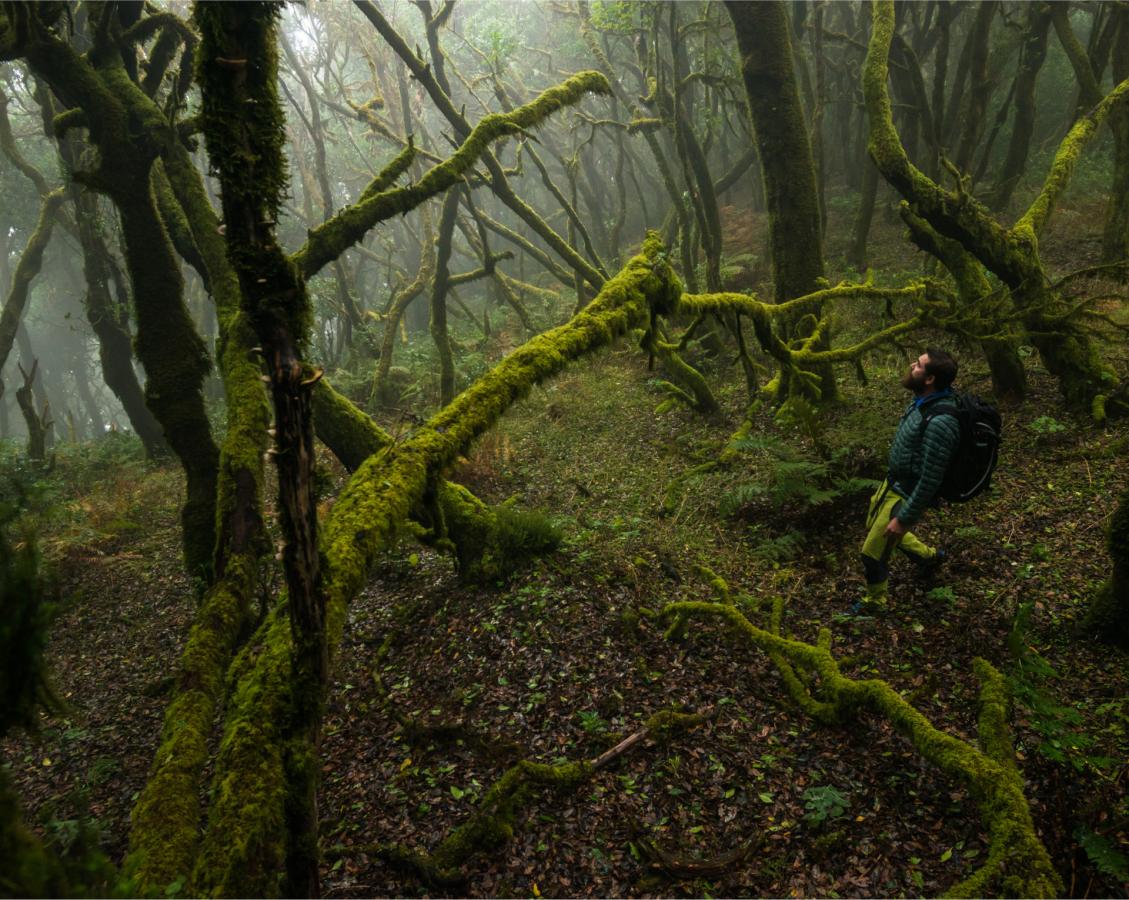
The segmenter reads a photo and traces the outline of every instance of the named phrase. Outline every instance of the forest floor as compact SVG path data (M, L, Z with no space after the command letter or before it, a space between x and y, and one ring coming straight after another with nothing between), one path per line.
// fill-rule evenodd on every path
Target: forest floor
M683 641L668 640L653 613L672 601L716 599L701 565L724 577L745 614L763 626L773 597L785 598L784 632L809 643L827 626L845 675L885 679L942 731L975 742L978 692L971 661L982 656L1007 675L1015 695L1014 739L1034 820L1070 896L1129 896L1129 886L1112 874L1129 850L1129 656L1079 637L1074 626L1107 570L1103 528L1129 478L1129 424L1098 428L1063 411L1052 381L1033 364L1029 401L1005 412L1005 441L993 492L969 504L928 512L919 536L945 547L953 561L926 582L896 564L886 616L848 615L863 583L857 560L867 496L850 478L877 477L906 395L898 384L907 357L894 351L868 364L869 386L845 382L843 404L817 423L816 443L761 417L764 441L731 467L687 474L717 456L742 416L746 398L737 367L706 366L723 414L708 420L683 409L654 413L665 394L639 354L626 343L570 368L515 407L453 474L485 500L547 513L563 532L562 546L500 582L475 587L460 583L451 559L406 543L379 563L366 590L351 606L324 733L321 808L325 895L618 896L915 896L942 893L984 860L986 839L974 797L925 761L882 719L868 715L847 729L819 726L790 705L773 662L728 628L695 620ZM112 859L125 853L129 810L151 764L170 678L194 610L192 587L180 571L177 512L183 489L174 470L134 463L106 467L67 495L64 515L42 533L63 599L48 653L66 713L45 721L39 738L13 737L0 745L30 820L64 847L92 825ZM703 724L664 740L643 740L572 791L533 791L506 846L468 862L464 883L440 890L388 866L373 849L376 844L431 850L468 818L488 788L519 759L553 762L596 758L657 711L673 708L706 714ZM959 380L965 389L986 393L987 373L972 362Z
M727 581L749 615L763 624L771 597L786 597L785 631L809 643L828 625L846 675L885 678L941 730L975 741L977 706L971 660L981 655L1009 675L1018 692L1014 736L1035 821L1072 896L1124 895L1126 887L1095 869L1074 835L1091 833L1126 851L1129 663L1125 655L1078 638L1073 627L1106 568L1102 528L1129 476L1124 425L1098 430L1061 412L1050 380L1035 373L1030 402L1006 413L1007 434L994 492L974 503L929 513L920 534L950 551L953 563L927 583L896 566L888 616L847 616L862 583L856 562L866 499L860 492L812 506L800 494L750 500L725 517L718 510L748 482L772 483L772 454L750 452L739 466L694 477L677 488L674 514L660 514L671 480L717 453L738 419L744 388L719 377L724 415L710 421L681 410L654 415L662 393L636 352L620 348L577 365L521 403L461 466L456 476L485 499L549 512L565 534L561 548L500 583L477 587L460 585L450 559L406 544L378 566L370 586L351 608L325 731L322 806L326 894L334 897L433 892L368 853L375 842L431 849L467 818L488 787L516 760L591 760L660 709L708 713L706 723L662 742L644 741L570 793L534 793L508 846L470 862L465 883L446 892L471 895L900 896L939 894L970 871L987 849L977 806L966 790L925 763L888 723L869 716L846 730L816 725L790 706L773 663L724 627L696 621L683 642L668 641L649 613L675 600L715 598L696 566L705 564ZM29 815L63 843L93 820L112 857L123 853L131 801L143 782L159 730L164 690L192 613L191 590L178 569L175 474L139 466L73 501L104 525L56 538L65 605L52 637L51 661L68 713L47 723L39 740L8 740L5 750ZM846 385L847 403L824 424L827 444L852 448L841 474L873 474L905 399L893 369L872 371L871 387ZM1030 604L1030 622L1008 651L1018 608ZM713 867L719 856L748 849L744 858ZM983 390L982 373L972 372L962 383ZM672 876L697 862L706 874Z

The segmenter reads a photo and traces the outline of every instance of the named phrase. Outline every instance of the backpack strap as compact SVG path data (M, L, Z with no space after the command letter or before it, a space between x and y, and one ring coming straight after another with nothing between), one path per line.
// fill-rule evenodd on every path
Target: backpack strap
M925 429L933 418L942 415L949 415L956 419L960 424L960 408L955 402L943 402L929 404L926 411L921 412L922 418L921 434L924 435Z

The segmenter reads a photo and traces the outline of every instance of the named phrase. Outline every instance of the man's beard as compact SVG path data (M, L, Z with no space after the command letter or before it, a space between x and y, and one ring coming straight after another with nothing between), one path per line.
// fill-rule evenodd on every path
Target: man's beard
M920 376L915 377L912 370L904 376L901 382L902 386L916 395L920 395L926 387L925 380L928 376L924 371Z

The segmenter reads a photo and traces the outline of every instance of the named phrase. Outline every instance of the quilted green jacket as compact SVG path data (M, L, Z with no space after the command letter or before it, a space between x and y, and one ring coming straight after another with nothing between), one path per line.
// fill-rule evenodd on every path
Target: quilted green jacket
M888 461L888 479L892 490L905 501L897 508L896 516L904 526L911 526L919 520L943 482L949 461L958 446L960 437L959 424L954 416L942 414L934 415L923 428L923 410L927 411L930 404L952 398L952 392L947 390L911 402L903 415L891 446Z

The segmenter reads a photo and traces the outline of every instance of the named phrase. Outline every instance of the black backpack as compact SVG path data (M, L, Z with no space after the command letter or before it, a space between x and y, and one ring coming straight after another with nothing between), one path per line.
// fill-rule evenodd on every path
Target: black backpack
M958 420L960 431L959 443L948 466L944 480L934 500L959 503L972 499L990 486L991 477L997 464L1002 425L1001 416L996 407L975 395L955 392L951 398L929 404L923 415L922 435L929 420L938 415L951 415Z

